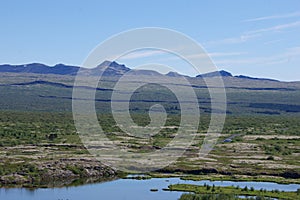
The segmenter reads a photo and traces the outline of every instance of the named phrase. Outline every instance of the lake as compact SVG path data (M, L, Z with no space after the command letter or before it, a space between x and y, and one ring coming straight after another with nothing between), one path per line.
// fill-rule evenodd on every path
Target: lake
M80 200L84 199L89 200L142 200L176 200L181 196L182 192L178 192L162 191L163 188L167 188L171 184L183 183L190 184L203 185L205 184L219 186L236 186L243 187L247 186L248 188L253 187L256 189L260 189L273 190L277 189L281 191L295 191L300 188L300 184L280 184L269 182L244 182L222 181L206 181L208 180L200 181L182 180L179 178L154 178L143 180L127 179L120 179L112 181L74 186L58 188L41 188L37 189L15 188L0 188L0 199L3 200ZM158 189L158 192L151 192L150 189Z

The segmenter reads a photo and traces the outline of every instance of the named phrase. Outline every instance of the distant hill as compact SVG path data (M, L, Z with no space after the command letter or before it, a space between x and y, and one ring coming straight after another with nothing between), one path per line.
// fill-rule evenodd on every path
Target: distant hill
M62 64L58 64L54 66L48 66L43 64L37 63L30 63L32 64L16 65L10 65L8 64L0 65L0 72L4 72L23 73L31 73L46 74L50 74L69 75L76 75L76 74L79 69L79 67L77 66L71 66Z
M198 75L195 77L201 78L205 78L220 77L218 76L225 77L233 77L241 79L260 80L271 81L279 81L277 80L265 78L259 78L251 77L243 75L240 75L234 76L229 72L222 70L221 71L217 71L203 74Z
M243 79L259 80L274 81L279 81L277 80L265 78L258 78L241 75L237 75L239 76L235 76L235 77Z
M53 66L49 66L44 64L38 63L29 63L31 64L15 65L10 65L8 64L0 65L0 72L24 73L50 74L66 75L70 75L72 76L76 75L80 67L78 66L74 66L62 64L58 64ZM126 65L121 65L115 62L105 61L93 69L83 69L84 73L87 75L98 75L106 70L104 75L111 76L121 75L125 73L131 69L128 68L124 66Z

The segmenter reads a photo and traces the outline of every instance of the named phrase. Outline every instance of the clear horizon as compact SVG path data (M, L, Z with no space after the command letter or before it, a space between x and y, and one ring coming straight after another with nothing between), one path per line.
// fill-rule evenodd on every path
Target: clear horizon
M41 2L36 0L22 1L13 0L1 3L0 11L0 23L2 31L0 39L0 64L23 64L35 62L51 65L59 63L80 66L91 51L99 44L111 36L130 29L145 27L161 27L176 30L196 40L210 56L219 70L225 70L232 73L262 78L270 78L285 81L298 81L300 76L300 42L299 38L300 28L300 2L296 0L280 1L263 1L259 0L238 2L239 1L208 1L204 2L192 1L185 2L175 1L153 1L149 2L131 1L122 2L74 1ZM151 52L136 52L118 61L133 69L141 63L157 62L171 66L179 73L193 76L198 75L186 67L184 63L167 55Z

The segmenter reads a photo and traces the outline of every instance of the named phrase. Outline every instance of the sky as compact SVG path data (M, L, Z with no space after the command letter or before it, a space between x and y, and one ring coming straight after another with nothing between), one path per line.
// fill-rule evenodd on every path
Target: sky
M0 64L24 64L36 62L52 65L59 63L74 65L81 65L93 49L103 41L121 32L136 28L151 27L158 27L170 29L183 33L198 42L211 58L218 69L222 69L237 75L243 74L249 76L271 78L287 81L300 80L300 0L246 0L242 1L234 0L219 1L213 0L191 0L187 1L167 0L136 1L128 0L124 1L70 0L55 0L51 1L31 0L1 0L0 5ZM161 53L141 51L135 52L118 61L133 69L141 63L150 62L160 63L175 66L177 72L193 76L198 75L178 59Z

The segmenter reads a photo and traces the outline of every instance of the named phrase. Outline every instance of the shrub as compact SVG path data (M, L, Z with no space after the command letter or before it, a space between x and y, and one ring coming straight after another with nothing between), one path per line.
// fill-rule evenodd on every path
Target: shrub
M273 156L269 156L268 155L267 160L274 160L274 157Z
M248 187L246 185L245 188L244 187L243 191L248 191Z

